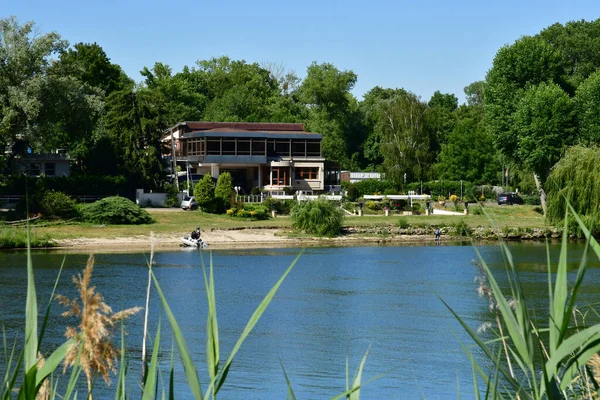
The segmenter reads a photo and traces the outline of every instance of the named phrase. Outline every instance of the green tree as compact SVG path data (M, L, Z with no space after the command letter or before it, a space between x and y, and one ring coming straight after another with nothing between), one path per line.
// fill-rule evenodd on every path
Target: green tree
M428 103L428 108L425 115L426 131L428 132L431 151L436 155L441 150L441 146L447 142L448 136L452 131L456 122L454 112L458 107L458 98L453 94L445 94L436 90Z
M0 141L1 157L8 153L8 161L18 154L26 151L28 147L40 147L44 143L42 134L53 130L49 125L55 123L53 119L47 119L52 115L49 111L56 96L49 98L45 95L52 93L57 93L52 86L57 82L48 78L48 74L51 64L52 57L66 48L67 42L61 39L58 34L54 32L43 34L37 33L33 21L20 25L14 16L6 19L0 19ZM66 97L71 93L60 93Z
M442 145L442 149L439 155L436 167L439 177L446 180L464 180L476 183L496 183L497 175L501 168L497 158L493 140L485 130L483 123L475 116L460 118L456 123L455 127L448 137L447 143ZM472 110L471 114L476 113Z
M600 162L600 149L595 147L589 148L581 146L572 146L553 168L547 181L548 199L548 218L553 222L557 223L563 220L568 201L577 213L583 217L586 225L596 233L600 232Z
M212 178L210 174L205 174L201 180L194 186L194 194L196 201L201 208L205 211L211 212L213 209L215 194L215 187Z
M214 197L220 204L218 205L219 211L224 211L228 205L232 196L233 188L232 178L230 172L224 172L219 175L216 186L214 192Z
M484 97L486 82L484 81L477 81L470 84L464 88L464 92L466 97L467 105L472 106L484 106Z
M350 92L356 83L357 75L351 71L341 71L331 64L327 63L322 64L312 63L307 70L307 75L302 84L299 91L300 99L309 109L309 117L307 123L308 128L323 135L322 147L324 157L330 160L339 162L344 166L349 166L353 154L361 151L360 147L364 140L365 132L363 128L357 102Z
M379 120L377 126L381 139L381 151L384 158L384 167L388 178L398 184L402 184L405 180L422 180L424 170L430 161L429 144L429 136L425 128L425 114L427 110L427 106L419 97L412 93L407 92L380 102Z
M600 143L600 69L588 77L577 89L576 95L574 99L578 118L579 133L578 138L580 142L585 144Z
M557 84L542 84L530 87L524 94L517 106L514 118L517 145L513 157L518 163L534 173L534 177L545 214L546 212L545 194L541 184L547 177L551 168L561 157L567 145L573 141L574 128L575 124L573 103L569 97Z
M108 97L107 102L106 128L119 161L126 174L132 178L136 184L151 189L158 189L163 187L165 173L161 158L162 152L160 139L165 126L160 123L157 112L153 103L151 93L143 89L137 90L133 85L126 89L114 92Z

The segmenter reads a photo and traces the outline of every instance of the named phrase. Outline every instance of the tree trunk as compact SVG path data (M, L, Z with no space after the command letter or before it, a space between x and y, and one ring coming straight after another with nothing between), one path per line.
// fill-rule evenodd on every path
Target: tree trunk
M546 194L544 190L541 186L541 184L539 176L535 173L533 173L533 175L538 193L539 195L544 217L546 217L547 211L546 198Z

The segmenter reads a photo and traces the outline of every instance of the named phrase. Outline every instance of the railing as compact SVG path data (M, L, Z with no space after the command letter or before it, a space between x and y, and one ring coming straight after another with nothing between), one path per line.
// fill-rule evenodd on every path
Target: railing
M262 203L264 199L262 195L236 195L236 200L237 202L250 203Z

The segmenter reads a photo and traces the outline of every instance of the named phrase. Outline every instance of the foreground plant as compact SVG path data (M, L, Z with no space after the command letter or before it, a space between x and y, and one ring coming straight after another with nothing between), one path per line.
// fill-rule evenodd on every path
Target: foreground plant
M457 315L449 305L442 300L490 361L493 369L488 371L476 358L472 351L462 345L473 365L475 392L479 400L478 379L483 380L487 387L486 398L551 399L578 398L595 398L599 383L589 369L590 360L600 351L600 323L589 327L580 325L574 316L577 312L576 303L580 286L586 272L589 248L600 258L600 246L570 205L564 220L565 226L559 260L553 283L551 262L548 250L548 263L549 317L547 324L541 326L531 317L528 303L511 254L506 244L500 243L506 262L510 288L508 295L503 292L488 266L475 248L490 289L480 287L481 291L491 298L496 318L497 338L492 341L485 341ZM576 277L569 290L567 271L567 228L570 211L587 239L586 245Z
M112 308L104 302L102 295L96 291L95 286L90 286L94 263L94 256L90 255L83 273L72 278L79 292L80 300L76 299L71 300L61 295L57 296L58 302L68 308L62 315L66 317L75 317L81 322L75 327L67 327L65 335L68 339L73 339L74 343L70 346L64 361L65 368L80 366L85 374L90 398L92 397L92 387L94 375L99 373L108 385L110 381L110 372L116 372L115 366L120 352L112 342L112 332L117 322L122 321L140 311L141 307L134 307L116 313L112 313Z

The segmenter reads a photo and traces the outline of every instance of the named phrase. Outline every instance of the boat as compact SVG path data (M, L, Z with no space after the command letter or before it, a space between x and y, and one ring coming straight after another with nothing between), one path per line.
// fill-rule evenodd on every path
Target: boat
M181 240L183 246L188 247L195 247L199 249L204 248L208 246L202 239L194 239L190 237L182 237Z

